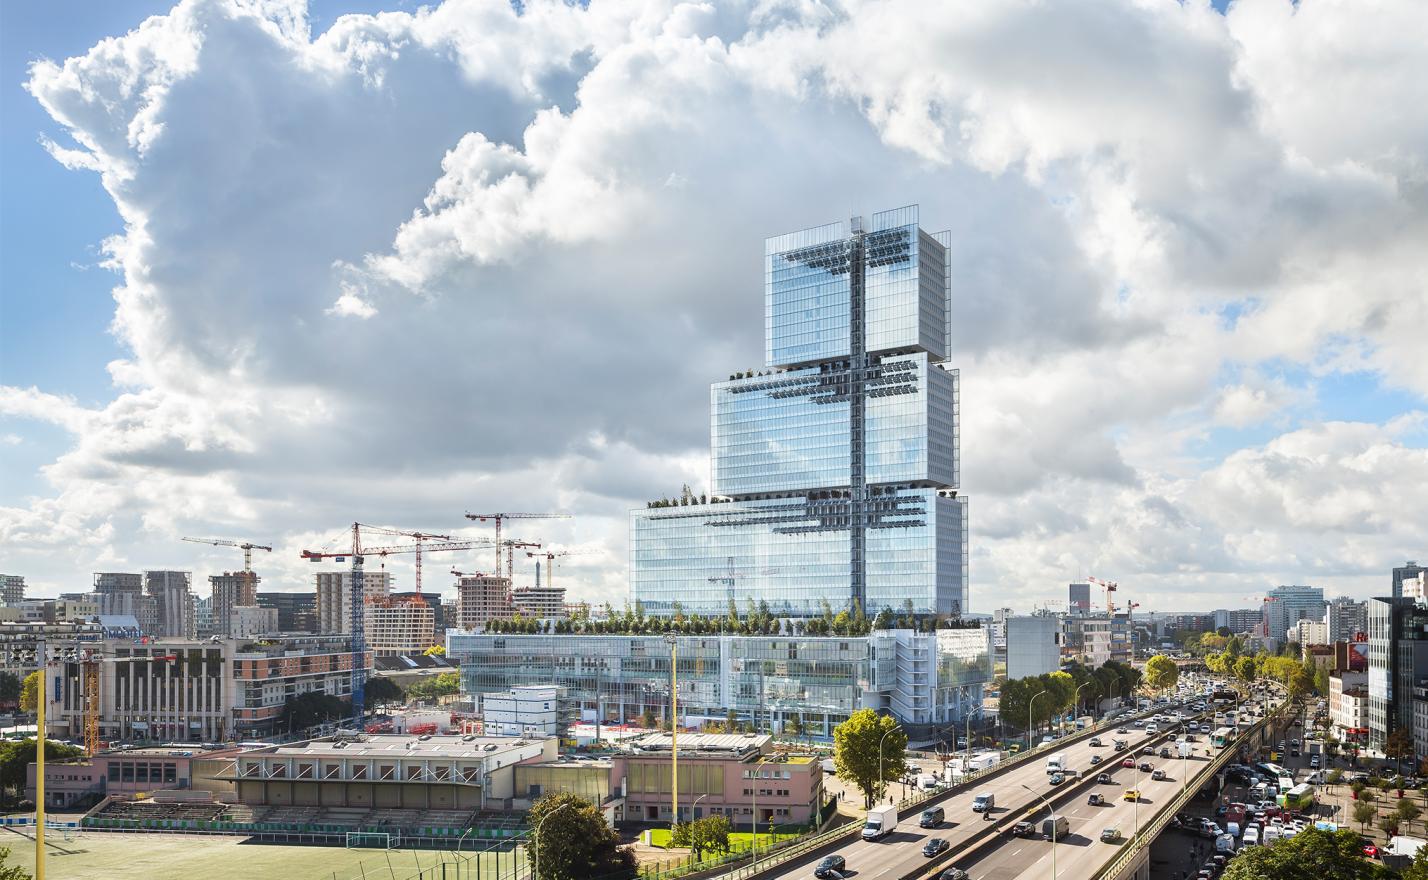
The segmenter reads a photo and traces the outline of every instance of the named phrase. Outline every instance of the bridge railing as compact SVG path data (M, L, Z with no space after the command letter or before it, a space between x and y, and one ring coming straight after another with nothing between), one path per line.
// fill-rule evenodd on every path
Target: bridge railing
M1240 745L1269 725L1289 703L1287 696L1274 711L1236 737L1233 746L1227 744L1199 774L1202 781L1199 786L1188 786L1132 841L1112 860L1092 876L1092 880L1115 880L1154 841L1170 822L1196 794L1203 783L1203 779L1218 772L1236 756Z

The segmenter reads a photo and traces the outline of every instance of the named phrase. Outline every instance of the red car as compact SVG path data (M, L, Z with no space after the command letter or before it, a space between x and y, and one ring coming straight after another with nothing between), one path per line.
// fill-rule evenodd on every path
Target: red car
M1127 768L1133 768L1136 766L1133 758L1127 758L1122 761L1121 766Z
M1378 858L1380 853L1379 848L1373 844L1368 844L1363 847L1364 855L1369 858Z

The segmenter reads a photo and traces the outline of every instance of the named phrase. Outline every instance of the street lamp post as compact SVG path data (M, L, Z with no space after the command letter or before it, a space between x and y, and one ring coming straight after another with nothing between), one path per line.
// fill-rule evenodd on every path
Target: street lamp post
M1046 695L1050 691L1042 691L1031 698L1028 705L1027 748L1029 752L1032 748L1031 737L1032 739L1032 725L1033 709L1035 701L1038 697Z
M537 822L532 842L533 856L533 880L541 880L539 872L539 861L540 847L539 838L540 830L545 822L563 809L570 806L569 802L561 804L549 813L548 813Z
M666 633L664 637L670 648L671 666L670 672L671 684L671 768L672 820L671 833L679 821L678 805L677 740L678 717L677 684L677 641L674 633Z
M1094 680L1090 680L1077 687L1073 701L1073 705L1079 706L1079 695L1082 689L1095 684Z
M889 734L900 729L900 725L895 725L886 731L880 739L879 748L879 764L878 785L884 785L883 762L883 747L886 739Z
M1039 799L1046 807L1048 811L1048 817L1051 818L1051 830L1052 880L1056 880L1057 875L1056 862L1056 826L1054 810L1044 796L1024 784L1020 786Z
M768 759L760 759L755 765L753 770L752 803L752 815L751 822L753 857L751 862L756 873L758 853L757 843L759 818L757 808L757 798L759 782L759 769Z

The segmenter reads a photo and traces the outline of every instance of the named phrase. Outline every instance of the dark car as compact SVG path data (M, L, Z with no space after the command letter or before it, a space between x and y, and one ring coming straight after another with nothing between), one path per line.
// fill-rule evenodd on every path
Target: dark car
M939 875L938 880L971 880L966 871L953 867L945 870Z
M1113 784L1113 779L1111 774L1102 772L1097 777L1097 784Z
M825 857L815 869L814 874L815 878L833 878L841 876L846 867L846 861L843 856L834 854Z
M1100 793L1091 793L1088 798L1088 805L1095 806L1104 805L1106 802Z
M1098 754L1093 754L1090 759L1090 765L1096 765L1102 762L1102 757Z
M1162 747L1159 751L1159 756L1163 758L1169 758L1171 755L1170 751L1168 747Z
M949 844L944 838L931 838L925 844L922 850L923 856L932 857L937 855L949 848Z
M1011 831L1014 836L1023 837L1027 837L1036 836L1037 832L1034 823L1027 821L1016 822Z
M1142 772L1151 772L1154 768L1150 763L1146 762L1142 762L1139 766L1139 770Z

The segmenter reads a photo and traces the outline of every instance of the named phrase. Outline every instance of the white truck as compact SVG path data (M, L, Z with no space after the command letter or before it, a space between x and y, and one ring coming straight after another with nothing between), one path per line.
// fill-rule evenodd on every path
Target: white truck
M1066 772L1067 767L1067 756L1065 752L1052 755L1047 759L1045 768L1047 775Z
M1193 744L1182 740L1177 743L1178 756L1182 758L1187 758L1193 753Z
M862 839L866 841L876 840L890 833L896 828L898 821L897 809L895 805L879 805L870 809L867 814L865 824L861 833Z
M988 752L980 752L972 755L966 760L967 772L975 772L991 768L1000 762L1001 757L1000 752L994 751Z

